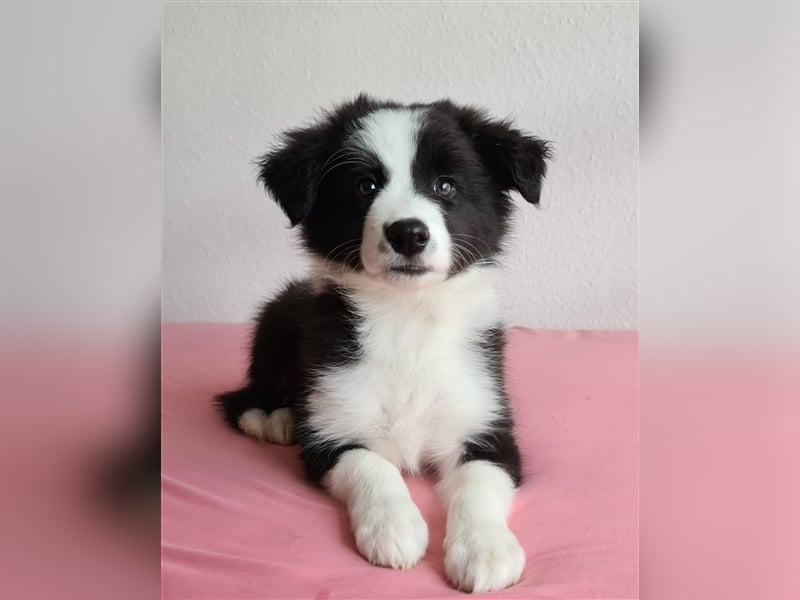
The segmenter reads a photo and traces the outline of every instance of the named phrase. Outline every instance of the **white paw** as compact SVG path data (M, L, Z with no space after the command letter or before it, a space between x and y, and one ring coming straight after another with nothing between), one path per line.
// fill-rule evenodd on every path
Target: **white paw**
M362 508L356 507L351 512L352 529L359 552L372 564L399 569L408 569L423 557L427 548L428 538L427 526L416 505L408 498L398 497L380 500Z
M444 543L445 555L444 561L446 574L455 587L463 591L477 593L501 590L519 581L525 564L525 554L514 535L504 524L494 523L476 523L472 522L449 529Z
M294 420L291 410L287 408L279 408L268 414L263 409L249 409L242 414L238 422L239 428L248 435L260 440L282 445L292 445L294 438Z

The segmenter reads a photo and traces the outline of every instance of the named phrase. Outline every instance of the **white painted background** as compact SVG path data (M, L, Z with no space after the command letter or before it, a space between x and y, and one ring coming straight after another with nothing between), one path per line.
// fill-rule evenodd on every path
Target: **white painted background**
M258 304L305 267L283 213L256 183L252 160L265 150L280 130L307 122L317 110L363 91L403 101L429 101L443 97L486 106L495 116L513 116L521 127L555 143L556 156L543 190L542 211L518 199L517 222L503 286L508 323L545 328L636 328L637 316L638 13L636 3L445 4L165 3L163 9L163 319L170 321L245 321L252 317Z

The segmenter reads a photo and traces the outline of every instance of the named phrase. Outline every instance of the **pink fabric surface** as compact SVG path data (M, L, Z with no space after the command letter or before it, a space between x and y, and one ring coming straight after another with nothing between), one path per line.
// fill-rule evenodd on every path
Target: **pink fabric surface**
M227 429L213 411L210 397L240 384L246 368L249 326L220 324L164 324L162 342L162 468L162 598L442 598L466 596L450 588L443 575L444 509L434 492L431 480L407 478L413 496L429 526L430 540L426 557L407 572L371 566L357 554L342 507L305 481L296 448L261 444ZM637 334L633 332L547 332L516 328L509 333L507 374L524 464L524 479L509 522L527 554L527 566L518 585L486 596L498 598L638 598L638 521Z

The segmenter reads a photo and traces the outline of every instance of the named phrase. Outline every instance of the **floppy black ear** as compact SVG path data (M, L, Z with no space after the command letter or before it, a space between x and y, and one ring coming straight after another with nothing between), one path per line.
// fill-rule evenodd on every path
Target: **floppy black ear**
M309 214L315 201L327 149L326 136L320 127L290 130L284 133L280 145L257 160L259 171L258 179L277 202L290 220L292 228L303 221Z
M530 203L538 205L541 193L541 188L547 167L547 160L551 158L549 143L514 128L509 120L496 120L489 117L483 111L470 107L458 107L448 102L461 128L469 134L482 162L498 185L506 191L516 190Z

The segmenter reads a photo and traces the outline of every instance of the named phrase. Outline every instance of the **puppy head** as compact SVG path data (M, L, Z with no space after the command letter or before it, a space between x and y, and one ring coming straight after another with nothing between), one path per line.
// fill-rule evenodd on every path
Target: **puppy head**
M516 191L529 203L538 204L549 152L547 143L513 128L509 122L491 119L483 111L446 102L407 105L378 101L363 95L325 114L315 125L286 132L279 146L259 160L260 179L289 218L292 226L299 226L306 249L325 262L328 272L356 273L397 286L420 287L439 282L477 265L491 264L502 249L511 210L509 192Z

